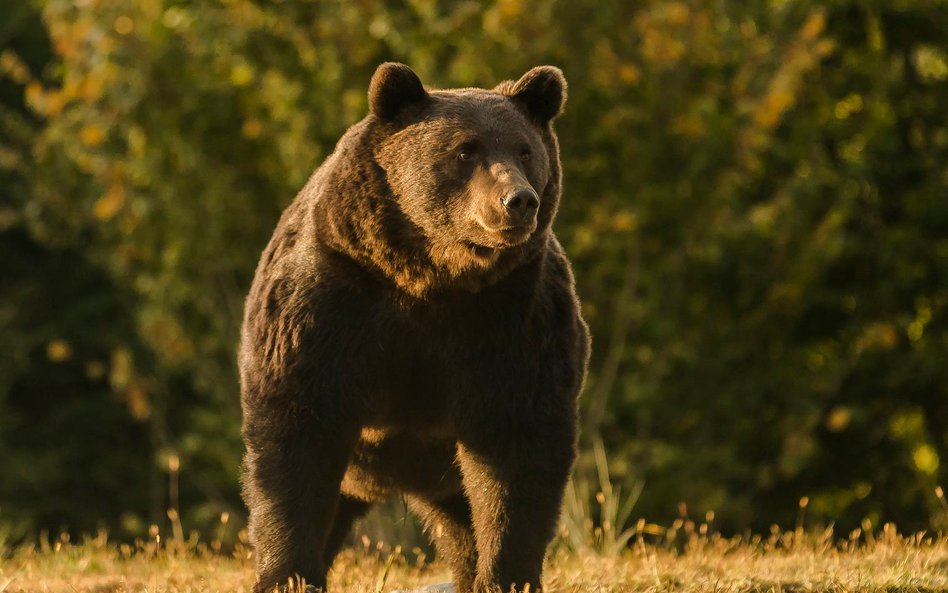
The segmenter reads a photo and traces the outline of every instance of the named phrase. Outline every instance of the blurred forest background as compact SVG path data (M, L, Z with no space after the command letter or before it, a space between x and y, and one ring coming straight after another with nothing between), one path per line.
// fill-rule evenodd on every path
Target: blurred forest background
M572 259L595 345L585 397L581 479L596 480L591 451L604 442L613 481L642 492L631 515L666 524L685 511L697 517L715 510L715 527L727 531L795 525L805 496L807 524L836 522L838 530L893 520L903 529L948 529L948 508L935 492L948 473L948 1L811 1L439 0L3 0L0 9L0 539L15 540L45 529L81 532L105 526L117 537L137 537L178 507L185 528L215 530L224 511L236 529L244 516L236 478L241 452L235 346L245 291L279 214L349 125L365 116L367 82L379 61L403 60L432 87L491 86L544 62L562 66L570 85L567 111L557 123L565 166L565 194L556 230Z

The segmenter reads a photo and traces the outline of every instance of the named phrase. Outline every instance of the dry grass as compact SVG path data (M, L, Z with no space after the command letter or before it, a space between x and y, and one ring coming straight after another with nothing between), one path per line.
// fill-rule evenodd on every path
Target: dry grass
M768 538L732 539L691 530L686 527L654 535L657 526L648 526L633 537L631 550L609 557L569 551L563 544L552 555L545 575L549 593L687 592L704 593L771 592L775 593L830 592L948 592L948 538L899 536L891 525L875 536L856 532L840 543L831 533L805 534L801 530L773 534ZM13 551L0 561L0 593L54 592L75 593L137 592L154 593L247 592L254 576L249 552L240 546L234 554L216 554L210 547L193 542L164 546L153 541L133 546L111 544L104 535L77 544L62 540L50 545L24 547ZM377 554L373 551L347 550L336 563L330 577L330 588L337 593L374 593L418 586L448 580L444 565L426 563L422 556Z

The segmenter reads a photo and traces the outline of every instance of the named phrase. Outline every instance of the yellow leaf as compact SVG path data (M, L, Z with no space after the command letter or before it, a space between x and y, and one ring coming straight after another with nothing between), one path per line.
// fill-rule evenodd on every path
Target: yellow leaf
M844 406L836 406L830 410L825 420L825 424L828 430L835 433L841 432L847 428L850 423L852 417L852 413L850 409Z
M133 361L131 353L128 350L120 348L113 351L111 359L109 380L113 388L117 391L122 391L127 388L131 380L133 373Z
M767 129L772 128L778 124L784 113L794 103L794 97L790 92L780 89L772 89L758 106L754 114L754 121L760 127Z
M263 130L263 126L259 119L252 118L245 121L242 128L242 133L246 138L253 139L258 138L261 134Z
M116 32L122 35L127 35L133 32L134 28L134 21L130 17L122 15L116 18L113 25Z
M148 418L150 414L150 405L148 395L139 385L130 385L123 395L130 412L135 419L140 420L144 420Z
M65 99L62 92L50 91L45 94L45 103L44 114L50 116L56 116L61 112L65 104Z
M79 84L81 89L81 97L87 102L93 102L97 100L102 96L105 82L102 74L98 73L95 75L90 75L82 80Z
M853 93L837 103L834 109L834 115L839 119L847 119L850 115L859 111L863 108L863 100L860 95Z
M72 356L72 349L70 344L66 340L60 339L54 339L47 344L47 356L51 361L59 363L69 360Z
M811 13L807 19L801 31L801 37L806 40L811 40L816 38L823 30L825 26L825 17L822 11L817 10Z
M34 81L29 83L26 87L25 92L25 97L27 104L31 106L34 109L42 113L44 94L43 88L39 83Z
M10 77L16 83L22 85L27 84L32 78L28 68L15 52L9 50L0 51L0 72Z
M254 76L254 72L250 65L249 65L244 62L240 62L233 66L230 75L231 82L234 86L241 87L246 86L253 82Z
M125 201L125 193L124 188L121 183L115 182L109 188L104 195L97 200L94 206L94 214L97 219L105 221L114 217L117 212L121 209Z
M699 137L704 136L707 132L707 125L703 118L696 114L691 113L677 117L672 121L671 128L676 133L691 137Z
M678 26L686 24L689 18L690 14L689 8L686 4L678 2L669 3L665 8L668 22L673 25Z
M915 465L917 469L926 474L933 475L937 472L940 462L938 455L934 448L927 444L922 444L915 449L912 456Z
M630 231L634 229L636 225L636 218L634 214L626 210L617 212L613 217L612 222L613 229L617 231Z
M105 132L101 127L95 124L86 124L80 131L80 139L82 143L88 146L97 146L103 143L105 139Z
M619 79L624 83L628 85L634 85L641 79L641 71L635 65L629 64L623 64L619 70Z

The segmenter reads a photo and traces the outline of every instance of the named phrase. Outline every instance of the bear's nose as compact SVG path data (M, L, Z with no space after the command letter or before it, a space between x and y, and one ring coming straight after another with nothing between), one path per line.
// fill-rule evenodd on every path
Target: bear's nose
M527 222L536 214L539 204L539 199L535 191L531 188L518 188L510 191L501 199L503 206L511 217L520 222Z

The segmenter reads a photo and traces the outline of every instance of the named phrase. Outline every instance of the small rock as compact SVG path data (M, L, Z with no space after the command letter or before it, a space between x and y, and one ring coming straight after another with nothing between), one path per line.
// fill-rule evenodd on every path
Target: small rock
M455 588L453 583L441 583L439 584L431 585L420 588L409 590L402 590L394 591L391 593L455 593Z

